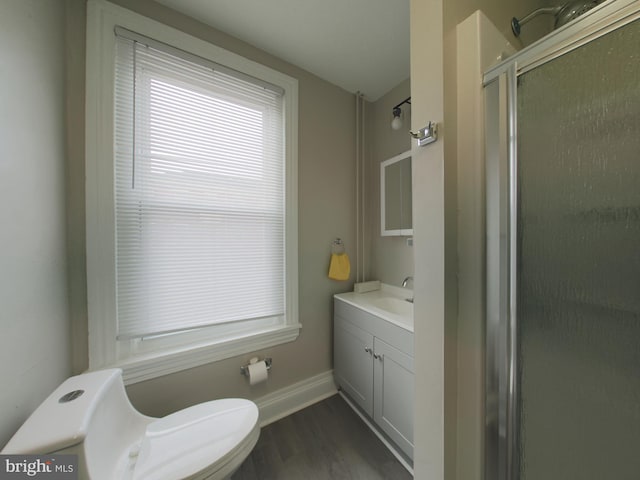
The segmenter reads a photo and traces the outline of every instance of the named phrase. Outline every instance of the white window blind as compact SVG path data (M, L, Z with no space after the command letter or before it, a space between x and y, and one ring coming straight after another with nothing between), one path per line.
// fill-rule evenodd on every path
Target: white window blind
M116 48L115 95L115 195L117 310L119 339L139 338L235 322L275 324L285 323L285 172L282 92L262 82L154 42L118 32Z

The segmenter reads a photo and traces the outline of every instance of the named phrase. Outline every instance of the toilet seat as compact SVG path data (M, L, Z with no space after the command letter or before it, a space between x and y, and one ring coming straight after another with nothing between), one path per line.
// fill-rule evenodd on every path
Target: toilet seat
M220 459L215 463L210 465L206 468L186 478L185 480L219 480L228 478L236 471L249 455L255 446L259 437L260 429L257 425L255 429L238 448L232 451L226 456Z
M255 445L259 437L258 410L254 403L244 399L221 399L193 406L152 422L147 427L144 435L139 443L131 447L129 453L131 478L137 480L196 479L215 478L223 478L233 472L242 462Z

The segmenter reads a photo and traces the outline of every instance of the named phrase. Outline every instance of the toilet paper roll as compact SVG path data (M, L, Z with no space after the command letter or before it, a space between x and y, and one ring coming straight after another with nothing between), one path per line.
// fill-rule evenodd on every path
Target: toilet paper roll
M254 363L248 365L249 381L250 385L254 385L267 380L268 373L265 360Z

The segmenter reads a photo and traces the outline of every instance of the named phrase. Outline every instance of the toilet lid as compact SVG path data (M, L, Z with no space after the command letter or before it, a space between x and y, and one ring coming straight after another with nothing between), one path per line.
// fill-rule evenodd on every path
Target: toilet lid
M150 423L140 444L138 452L135 446L130 453L131 457L137 457L132 477L137 480L167 479L168 478L179 479L188 477L231 455L257 427L258 417L258 408L253 402L243 399L223 399L204 403L185 409Z

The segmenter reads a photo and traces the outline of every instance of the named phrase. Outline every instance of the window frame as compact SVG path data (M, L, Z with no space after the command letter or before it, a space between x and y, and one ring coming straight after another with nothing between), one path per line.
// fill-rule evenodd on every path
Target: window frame
M89 0L87 10L86 99L86 231L88 324L89 330L89 370L111 367L122 367L125 383L130 384L216 361L240 355L295 340L301 327L298 319L297 144L298 84L296 79L173 28L103 0ZM248 334L230 334L222 339L206 338L197 333L174 339L169 336L151 343L140 340L139 348L128 346L125 350L117 340L115 234L114 149L114 88L116 25L280 87L284 89L285 213L285 324Z

